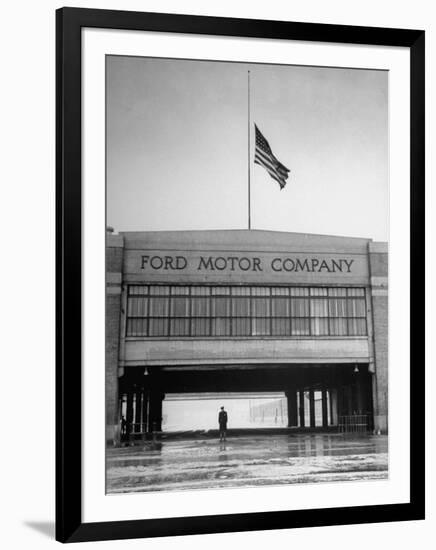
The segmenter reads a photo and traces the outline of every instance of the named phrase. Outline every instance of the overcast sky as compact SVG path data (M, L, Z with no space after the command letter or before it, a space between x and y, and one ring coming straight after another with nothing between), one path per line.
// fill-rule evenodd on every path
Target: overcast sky
M211 229L247 229L248 146L247 71L251 73L251 129L255 122L268 141L276 157L291 170L287 186L282 190L262 167L254 164L254 140L252 135L251 167L252 229L259 229L352 236L388 240L388 72L380 71L156 59L110 56L107 61L107 223L119 231Z

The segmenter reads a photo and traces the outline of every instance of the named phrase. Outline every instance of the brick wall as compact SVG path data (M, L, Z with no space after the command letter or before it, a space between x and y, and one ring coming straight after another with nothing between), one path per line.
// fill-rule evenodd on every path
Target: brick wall
M388 252L386 243L369 243L369 249L371 284L372 308L373 321L375 374L373 386L374 390L374 416L375 430L386 434L388 430Z
M108 444L116 444L119 440L118 382L119 339L120 331L121 299L122 266L123 258L123 238L115 235L107 235L106 252L106 307L105 328L106 332L105 343L105 384L106 406L106 440Z

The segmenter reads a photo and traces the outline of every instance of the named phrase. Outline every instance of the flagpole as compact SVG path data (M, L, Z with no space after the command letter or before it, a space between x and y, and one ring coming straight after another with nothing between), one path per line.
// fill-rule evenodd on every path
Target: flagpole
M251 161L250 154L251 148L250 131L251 127L250 120L251 120L250 113L250 72L248 69L248 89L247 87L248 95L248 118L247 116L248 124L248 229L251 230L251 173L250 169Z

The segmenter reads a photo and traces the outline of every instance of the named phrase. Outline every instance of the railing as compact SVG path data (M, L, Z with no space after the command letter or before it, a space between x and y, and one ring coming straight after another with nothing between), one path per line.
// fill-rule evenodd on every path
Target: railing
M125 427L121 426L121 435L120 439L122 444L133 444L133 440L141 440L146 438L147 432L147 423L128 423Z
M131 438L137 436L145 436L148 432L147 427L147 423L128 423L124 426L125 427L121 426L121 439L126 439ZM156 428L156 423L153 423L153 426L151 430L151 433L159 431Z
M346 416L339 416L339 422L338 426L341 433L365 433L370 431L369 415L348 415Z
M137 435L142 434L147 432L147 424L145 423L131 423L126 426L126 433L128 433L132 435L139 434Z

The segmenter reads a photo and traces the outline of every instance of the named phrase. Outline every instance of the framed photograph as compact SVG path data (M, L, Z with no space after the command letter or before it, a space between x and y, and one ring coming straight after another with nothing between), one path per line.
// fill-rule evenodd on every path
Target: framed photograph
M65 8L57 10L57 539L68 542L424 519L424 31Z

